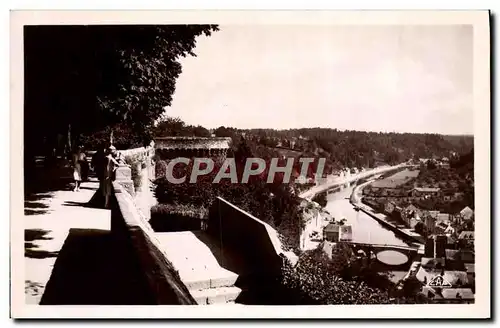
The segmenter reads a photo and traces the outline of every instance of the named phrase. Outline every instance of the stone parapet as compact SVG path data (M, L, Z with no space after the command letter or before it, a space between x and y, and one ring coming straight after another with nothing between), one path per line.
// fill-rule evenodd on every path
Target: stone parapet
M115 174L115 181L121 185L129 194L133 196L135 193L134 188L134 184L132 180L132 176L131 169L128 165L122 164L116 169Z
M185 285L180 278L177 271L167 257L153 231L141 213L137 208L131 195L125 191L121 184L117 180L113 184L114 196L116 204L112 210L112 217L111 228L113 233L124 240L131 245L134 252L138 259L141 271L143 272L148 283L155 304L160 305L192 305L197 304L195 300Z

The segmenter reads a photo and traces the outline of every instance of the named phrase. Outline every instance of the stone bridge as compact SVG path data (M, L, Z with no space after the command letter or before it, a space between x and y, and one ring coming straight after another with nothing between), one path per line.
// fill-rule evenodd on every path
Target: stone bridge
M418 255L418 247L414 246L393 245L389 244L375 244L352 242L348 243L353 246L354 249L359 250L363 250L367 254L372 253L376 255L383 251L395 251L399 253L403 254L409 259L405 262L407 263L413 259Z
M366 243L350 242L348 243L356 247L369 248L376 251L388 250L392 250L404 252L416 253L418 250L418 248L411 246L394 245L388 244L374 244Z

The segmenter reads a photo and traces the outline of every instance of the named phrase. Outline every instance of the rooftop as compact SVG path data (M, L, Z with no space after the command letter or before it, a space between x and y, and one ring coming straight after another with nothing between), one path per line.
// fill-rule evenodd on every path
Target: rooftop
M441 258L430 258L424 257L421 259L421 263L422 267L431 268L436 268L436 267L439 263L443 268L445 264L445 259Z
M338 224L330 223L324 227L324 231L329 232L339 232L340 226Z
M474 299L474 294L470 288L444 288L441 293L444 299Z
M462 231L459 236L458 238L461 239L474 239L474 231Z
M450 214L446 213L439 213L437 216L437 220L439 221L446 222L444 221L449 221L450 219Z
M472 214L474 211L469 207L467 206L459 212L463 215L468 214Z
M467 273L474 273L475 271L475 264L473 263L468 263L464 264L464 265Z
M468 250L455 250L447 249L445 250L446 254L446 258L449 260L461 261L465 263L466 264L468 263L473 264L475 259L475 257L474 253Z
M445 281L450 283L452 286L456 286L459 283L464 284L468 283L468 279L466 271L445 271L443 277ZM421 266L416 275L416 278L420 281L424 281L424 278L426 278L426 281L429 282L438 275L441 275L442 271L440 270L426 268Z

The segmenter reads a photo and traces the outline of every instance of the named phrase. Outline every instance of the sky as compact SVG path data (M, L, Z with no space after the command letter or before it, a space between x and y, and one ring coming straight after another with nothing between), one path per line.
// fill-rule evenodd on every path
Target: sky
M209 37L198 37L195 50L196 56L181 59L183 72L178 79L171 106L166 108L166 115L182 118L186 123L211 128L226 126L240 128L268 128L281 129L311 127L324 127L345 130L455 134L473 134L473 62L472 26L463 25L435 26L395 26L261 25L221 25L220 30Z

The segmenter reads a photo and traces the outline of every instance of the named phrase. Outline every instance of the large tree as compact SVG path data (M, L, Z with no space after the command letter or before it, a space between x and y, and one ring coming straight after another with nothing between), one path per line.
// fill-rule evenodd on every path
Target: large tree
M211 137L211 134L209 130L199 125L198 126L188 125L183 121L179 118L175 117L169 117L165 116L160 120L157 123L154 129L154 136L157 137L178 136L179 137Z
M203 34L207 36L218 29L216 25L152 25L142 26L134 25L82 26L26 26L24 30L25 62L25 146L27 151L40 146L40 141L45 139L50 145L54 144L58 134L66 135L70 125L73 140L78 135L93 133L118 124L124 125L143 141L148 143L154 121L160 117L165 107L170 105L175 88L175 82L181 71L180 58L188 55L195 56L194 51L197 37Z

